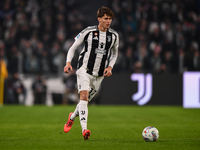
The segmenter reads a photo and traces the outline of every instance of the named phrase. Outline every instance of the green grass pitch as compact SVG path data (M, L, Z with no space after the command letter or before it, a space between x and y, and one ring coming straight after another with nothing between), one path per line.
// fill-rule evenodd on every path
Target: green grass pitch
M19 149L30 150L51 149L64 150L123 150L149 150L153 149L164 150L175 150L179 149L184 150L200 150L200 109L184 109L180 106L117 106L89 105L88 128L92 133L89 141L84 141L81 132L80 124L78 118L76 119L70 132L66 133L63 132L63 127L68 118L68 114L75 109L75 105L63 106L58 106L60 105L50 107L44 106L33 106L29 107L23 106L9 106L7 105L0 107L0 150L15 150ZM145 127L150 125L156 127L160 133L159 139L155 142L145 142L142 137L142 131Z

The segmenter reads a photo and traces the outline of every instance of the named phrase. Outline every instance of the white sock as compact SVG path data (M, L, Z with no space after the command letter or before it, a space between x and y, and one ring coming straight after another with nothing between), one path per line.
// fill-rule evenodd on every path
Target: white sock
M78 111L79 107L79 103L78 103L75 110L74 111L70 118L70 119L74 121L77 116L79 116L79 109Z
M79 112L79 116L80 122L82 129L82 133L86 128L87 130L87 124L88 110L88 104L87 106L88 102L89 101L80 100L79 105L79 109L78 107Z

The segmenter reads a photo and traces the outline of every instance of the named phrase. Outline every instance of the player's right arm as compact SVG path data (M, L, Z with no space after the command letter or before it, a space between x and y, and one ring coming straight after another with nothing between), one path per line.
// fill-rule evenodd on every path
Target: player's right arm
M69 71L73 71L73 69L71 65L71 62L67 62L63 70L64 70L65 73L69 73Z
M69 73L69 71L73 71L73 69L71 65L71 62L74 56L75 51L82 43L84 39L84 37L82 33L83 32L79 33L75 38L75 41L71 47L70 48L68 52L66 60L66 64L64 68L63 69L65 73Z

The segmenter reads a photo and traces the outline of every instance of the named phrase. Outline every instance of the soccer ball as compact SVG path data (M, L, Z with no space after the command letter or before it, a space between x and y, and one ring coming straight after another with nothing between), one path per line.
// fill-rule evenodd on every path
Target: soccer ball
M155 141L153 142L157 141L158 137L159 139L159 132L156 128L152 126L149 126L145 128L144 129L142 133L143 139L146 141Z

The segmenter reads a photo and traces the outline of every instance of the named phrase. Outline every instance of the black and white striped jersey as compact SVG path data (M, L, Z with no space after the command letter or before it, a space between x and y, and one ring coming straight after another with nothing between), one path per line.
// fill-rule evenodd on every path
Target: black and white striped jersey
M110 28L105 32L100 31L97 26L89 26L81 32L75 37L75 41L69 50L67 56L67 61L65 62L71 62L72 59L74 55L75 50L84 42L84 46L79 56L78 65L78 69L83 66L86 70L86 72L94 76L103 76L104 69L109 66L113 67L116 61L118 53L119 38L117 32Z

